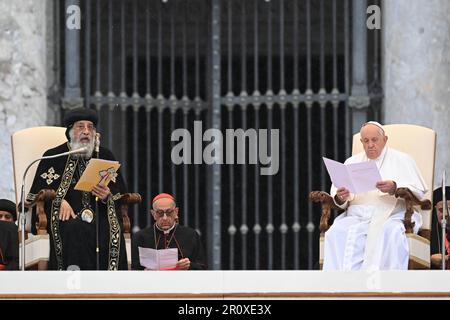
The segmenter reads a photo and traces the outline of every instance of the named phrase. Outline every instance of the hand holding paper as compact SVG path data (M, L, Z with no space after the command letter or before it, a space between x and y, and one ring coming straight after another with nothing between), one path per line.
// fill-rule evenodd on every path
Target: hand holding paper
M177 270L188 270L190 266L190 262L189 258L183 258L178 261L176 267Z
M150 270L175 270L178 260L178 248L163 249L157 250L149 248L138 247L139 251L139 257L141 266L142 266Z
M105 201L109 195L111 193L109 188L108 187L104 185L104 181L99 184L94 186L92 190L92 194L102 200Z
M387 181L382 181L378 182L376 186L380 191L385 193L394 194L396 189L396 184L394 181L390 180L385 180Z
M117 161L113 161L101 159L97 159L93 158L89 162L80 179L73 189L77 190L89 192L93 191L94 186L100 185L107 186L111 180L114 181L117 175L117 171L121 164ZM95 190L100 194L102 194L102 190Z
M342 204L347 201L350 196L350 191L344 187L337 188L336 195L338 199L338 203L341 204Z
M333 183L337 188L344 187L354 194L366 192L376 189L377 182L382 181L382 179L378 169L374 161L363 162L346 165L330 159L323 157L323 160L326 166L328 172Z

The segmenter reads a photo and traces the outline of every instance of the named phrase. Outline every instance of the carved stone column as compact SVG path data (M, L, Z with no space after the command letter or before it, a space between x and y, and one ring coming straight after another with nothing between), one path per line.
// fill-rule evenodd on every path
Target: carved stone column
M48 10L52 3L48 1L14 0L16 1L0 1L0 132L0 166L1 170L0 189L0 198L7 198L15 201L13 172L10 139L13 133L22 129L46 124L47 116L47 59L47 25L52 23Z
M408 123L422 125L434 129L437 133L437 159L435 173L435 185L440 184L443 168L449 172L447 180L449 181L450 171L450 159L449 155L450 137L450 44L450 1L446 0L395 0L397 1L383 1L382 30L384 38L383 52L384 56L383 87L385 92L384 107L384 118L386 123Z

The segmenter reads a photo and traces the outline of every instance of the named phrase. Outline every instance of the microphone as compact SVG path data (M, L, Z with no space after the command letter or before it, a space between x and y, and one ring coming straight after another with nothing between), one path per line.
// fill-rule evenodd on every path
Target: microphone
M22 178L21 193L21 208L20 219L22 244L21 249L21 270L25 272L25 227L26 223L25 210L25 181L27 173L31 166L38 161L46 159L50 159L69 155L74 154L86 154L88 150L86 146L81 148L54 155L44 156L34 160L29 164L25 170Z
M96 236L96 270L100 270L99 253L100 255L99 242L99 214L98 201L98 197L96 197L95 200L95 212L96 220L95 218ZM95 153L97 160L99 157L100 137L100 133L96 132L95 135Z
M59 157L67 155L76 154L86 154L88 150L87 146L73 150L69 151L59 154L49 156L45 156L35 160L33 163L36 161L46 159L50 159Z

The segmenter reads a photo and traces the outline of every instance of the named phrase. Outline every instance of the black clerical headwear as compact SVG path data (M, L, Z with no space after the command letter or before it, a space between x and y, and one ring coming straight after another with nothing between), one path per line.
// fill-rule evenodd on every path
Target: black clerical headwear
M439 187L433 191L433 205L435 205L440 201L442 201L442 187ZM450 186L446 186L446 187L445 191L447 200L450 200Z
M0 211L5 211L11 213L13 217L13 220L16 221L17 219L17 214L16 207L15 203L9 200L5 199L0 199Z
M69 132L75 122L84 120L85 121L90 121L96 126L98 122L98 115L96 110L83 107L79 107L79 108L72 109L67 111L64 118L64 126L67 127L66 133L65 133L68 140L70 141L70 139Z

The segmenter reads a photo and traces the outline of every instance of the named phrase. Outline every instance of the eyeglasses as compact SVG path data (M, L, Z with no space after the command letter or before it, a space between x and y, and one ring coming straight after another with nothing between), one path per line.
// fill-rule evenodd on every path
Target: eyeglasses
M153 210L153 211L157 218L161 218L165 215L169 218L174 216L176 207L171 209L163 210Z
M95 130L95 126L91 124L86 125L86 126L82 124L78 124L74 126L75 130L80 131L84 131L85 127L86 128L89 130L87 131L91 131L91 132Z

